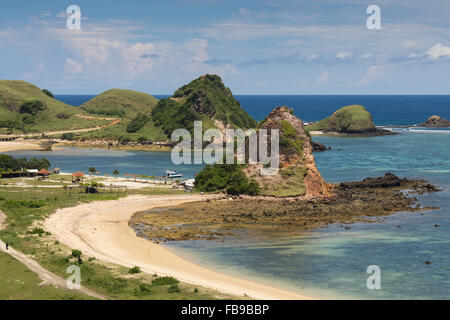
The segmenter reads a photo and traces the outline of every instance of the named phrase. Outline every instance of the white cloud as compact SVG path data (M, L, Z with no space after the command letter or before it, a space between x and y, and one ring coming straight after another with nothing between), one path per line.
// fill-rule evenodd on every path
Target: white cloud
M71 75L75 74L79 74L83 72L84 67L83 63L78 62L70 58L66 58L64 68L64 72L67 74L71 74Z
M438 43L427 51L425 54L426 55L432 60L438 60L439 58L446 57L450 57L450 47L445 46L440 43Z
M384 67L378 66L370 66L367 70L364 76L361 81L361 84L367 84L382 76L383 68Z
M324 71L324 72L321 73L317 79L316 82L319 85L323 85L327 83L329 79L329 72Z
M344 60L352 56L354 54L347 52L339 52L336 56L337 59Z

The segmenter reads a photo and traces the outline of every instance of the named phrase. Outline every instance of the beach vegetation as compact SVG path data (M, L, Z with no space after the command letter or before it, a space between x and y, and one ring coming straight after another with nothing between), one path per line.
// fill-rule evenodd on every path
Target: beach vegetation
M176 284L172 285L168 288L168 293L179 293L180 291L180 289L178 285Z
M179 281L176 279L172 277L158 277L152 280L152 285L155 286L162 286L175 285L179 284Z
M9 155L0 154L0 172L4 172L10 170L13 172L21 171L23 169L48 169L51 165L47 159L43 158L40 159L32 158L29 161L25 158L15 158Z
M136 274L141 273L140 267L139 266L135 266L131 268L130 268L128 272L130 274Z
M75 140L75 136L74 133L64 133L63 135L62 133L61 139L64 140L71 141Z
M244 165L232 164L215 164L213 165L206 165L197 175L195 182L195 187L198 191L205 192L213 192L226 191L228 194L235 195L245 194L250 195L255 195L259 194L259 190L258 183L246 177L242 170Z

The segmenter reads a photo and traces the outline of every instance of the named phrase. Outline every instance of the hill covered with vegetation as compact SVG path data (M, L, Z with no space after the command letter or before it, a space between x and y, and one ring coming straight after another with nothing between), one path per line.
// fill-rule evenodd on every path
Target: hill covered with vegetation
M372 116L362 105L350 105L342 108L333 113L331 116L308 126L306 130L312 131L316 131L316 130L329 132L348 133L352 134L357 133L364 133L377 131L374 122L373 124Z
M148 94L131 90L116 89L112 89L100 94L82 105L81 108L90 114L120 118L133 119L139 114L149 114L159 101L156 98Z
M245 110L241 108L240 103L234 98L230 89L225 86L219 76L206 74L188 84L183 86L177 90L171 98L162 99L152 111L152 117L156 125L161 127L164 132L170 136L173 130L183 128L193 132L194 121L202 121L204 130L212 128L217 128L222 131L227 128L239 128L246 129L256 127L257 123Z
M83 133L76 135L79 138L94 139L117 140L122 143L135 142L162 141L166 141L168 138L160 128L155 126L151 114L152 111L158 103L158 99L146 93L131 90L115 89L111 89L99 95L82 105L80 108L94 116L102 116L120 119L116 124L94 131Z
M66 104L53 98L51 92L47 90L42 90L34 85L24 81L8 80L0 80L0 127L4 133L7 131L16 133L43 132L65 130L72 130L94 127L107 123L107 121L95 118L82 117L88 114L76 107L74 107Z

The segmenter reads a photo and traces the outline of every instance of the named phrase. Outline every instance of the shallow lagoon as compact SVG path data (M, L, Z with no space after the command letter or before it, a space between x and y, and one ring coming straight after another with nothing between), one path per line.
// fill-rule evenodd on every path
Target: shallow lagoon
M332 147L332 151L316 154L317 165L326 180L332 182L357 180L370 176L379 176L388 171L411 178L425 178L442 188L442 192L420 196L422 205L438 206L442 209L416 213L400 213L384 218L378 223L353 223L348 230L338 224L300 237L288 238L269 237L262 239L250 239L224 242L192 241L181 243L171 243L169 247L202 265L234 275L241 276L323 298L416 299L425 298L450 299L450 132L434 133L404 132L400 135L370 138L346 138L316 137L315 140ZM368 275L366 271L369 265L378 265L381 269L381 290L368 290L366 286ZM431 261L432 265L426 265L424 261Z
M332 151L315 154L318 168L327 181L334 182L357 180L370 176L379 176L388 171L410 178L424 178L442 188L442 192L420 196L423 205L438 206L442 209L419 213L399 213L385 218L379 223L356 223L347 230L338 224L296 238L281 238L271 235L264 238L241 241L214 242L202 241L169 244L169 248L202 265L227 273L306 293L316 297L333 298L407 299L412 298L430 298L439 299L450 298L450 131L427 130L418 132L402 131L402 135L368 138L350 138L314 137L318 141L332 147ZM45 156L55 165L66 171L85 171L92 165L105 174L117 169L122 173L161 175L168 169L175 169L191 178L202 167L192 165L170 166L170 153L160 152L126 151L66 148L62 150L47 152L8 152L14 156L35 157ZM366 270L369 265L378 265L381 269L381 290L368 290L366 286L367 275ZM425 265L424 261L431 261L432 265Z

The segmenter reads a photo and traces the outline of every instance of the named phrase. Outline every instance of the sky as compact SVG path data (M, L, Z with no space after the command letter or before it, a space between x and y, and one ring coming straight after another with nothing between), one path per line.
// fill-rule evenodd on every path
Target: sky
M235 94L450 94L450 1L446 0L244 0L168 0L164 1L142 0L113 1L95 0L2 1L0 12L0 79L24 80L58 94L97 94L112 88L132 89L153 94L172 94L177 88L206 73L219 75ZM77 5L81 9L80 30L67 29L67 7ZM381 29L370 30L367 26L369 5L379 5Z

